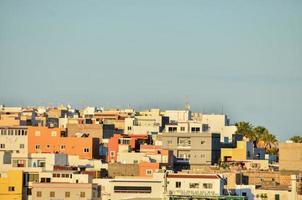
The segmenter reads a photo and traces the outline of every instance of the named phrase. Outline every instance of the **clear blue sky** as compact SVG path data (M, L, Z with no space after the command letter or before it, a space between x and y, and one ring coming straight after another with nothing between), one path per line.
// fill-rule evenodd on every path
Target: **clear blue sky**
M154 0L120 1L70 1L39 1L0 0L0 104L13 105L42 105L69 103L75 106L91 105L102 106L117 106L122 107L130 105L140 109L146 107L181 108L187 100L194 111L220 112L222 106L233 122L243 120L249 121L256 125L264 125L281 139L286 139L289 135L302 134L302 1L280 0L222 1L208 0L158 1Z

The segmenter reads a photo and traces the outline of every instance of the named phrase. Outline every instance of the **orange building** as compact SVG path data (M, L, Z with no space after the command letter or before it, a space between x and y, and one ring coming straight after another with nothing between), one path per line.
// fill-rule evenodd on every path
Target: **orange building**
M139 176L152 176L154 172L155 172L160 169L161 166L160 163L155 163L145 162L141 162L139 165Z
M71 155L78 155L82 159L90 159L99 158L99 139L90 137L64 137L67 135L65 129L59 128L38 127L30 126L28 129L28 153L61 153Z

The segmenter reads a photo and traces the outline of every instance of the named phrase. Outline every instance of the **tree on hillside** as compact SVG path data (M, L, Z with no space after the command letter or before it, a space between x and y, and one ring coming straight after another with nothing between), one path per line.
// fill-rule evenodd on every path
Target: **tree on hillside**
M302 143L302 136L294 136L289 139L291 140L295 143Z

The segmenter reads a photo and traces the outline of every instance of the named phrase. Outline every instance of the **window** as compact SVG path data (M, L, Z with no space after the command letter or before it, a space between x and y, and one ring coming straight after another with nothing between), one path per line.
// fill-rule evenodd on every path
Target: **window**
M181 182L176 182L176 188L181 188Z
M69 174L62 174L62 178L69 178Z
M204 183L203 186L203 188L208 189L212 189L212 183Z
M40 136L41 134L41 132L39 131L35 131L35 136Z
M191 130L191 132L200 132L200 127L192 127Z
M146 171L146 175L152 175L153 173L154 172L150 169L147 169Z
M199 188L199 183L189 183L189 187L192 188Z
M183 147L187 147L191 146L191 143L190 138L186 137L188 138L178 138L178 145Z
M202 140L201 141L200 143L203 144L206 142Z
M224 143L228 143L229 142L229 138L228 137L224 137Z
M53 137L57 136L57 132L55 131L51 131L51 136Z
M83 151L85 152L89 152L89 148L84 148Z
M20 149L24 149L24 144L20 144Z
M28 181L31 182L38 182L39 180L39 174L28 174Z
M68 198L70 197L70 192L65 192L65 197Z
M149 186L114 186L114 193L150 193L152 192L152 188Z
M60 174L55 173L54 172L53 177L60 177Z
M65 149L65 145L62 145L61 144L60 149L64 150L62 149Z
M180 127L181 132L182 131L185 131L185 127Z
M55 197L55 192L53 191L50 192L50 197Z
M15 187L13 186L9 186L8 189L8 191L15 191Z
M37 191L36 196L38 197L42 197L42 192L41 191Z
M114 157L115 155L115 151L111 151L110 154L111 157Z
M201 154L201 158L205 158L205 154Z
M40 145L38 143L36 146L35 144L35 149L40 149Z
M47 143L46 148L49 149L50 147L49 143L48 145Z
M0 148L5 148L5 144L0 144Z
M204 132L208 132L209 128L208 124L202 124L202 131Z
M280 200L280 194L275 194L275 200Z
M25 160L13 160L13 167L25 167Z
M85 197L85 192L80 192L80 197Z
M41 178L41 182L43 183L47 182L47 183L51 182L51 179L49 178Z
M130 126L128 126L127 129L130 130L133 128Z
M133 160L134 165L135 164L138 164L138 160Z
M176 132L177 131L177 127L168 127L168 132Z

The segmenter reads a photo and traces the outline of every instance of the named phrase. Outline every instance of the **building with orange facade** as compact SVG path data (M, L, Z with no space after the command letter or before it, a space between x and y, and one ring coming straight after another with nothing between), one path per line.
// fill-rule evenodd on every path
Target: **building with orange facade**
M88 137L82 136L67 137L66 129L58 128L39 127L29 126L28 129L28 153L59 153L71 155L78 155L80 159L90 159L99 158L99 138Z

